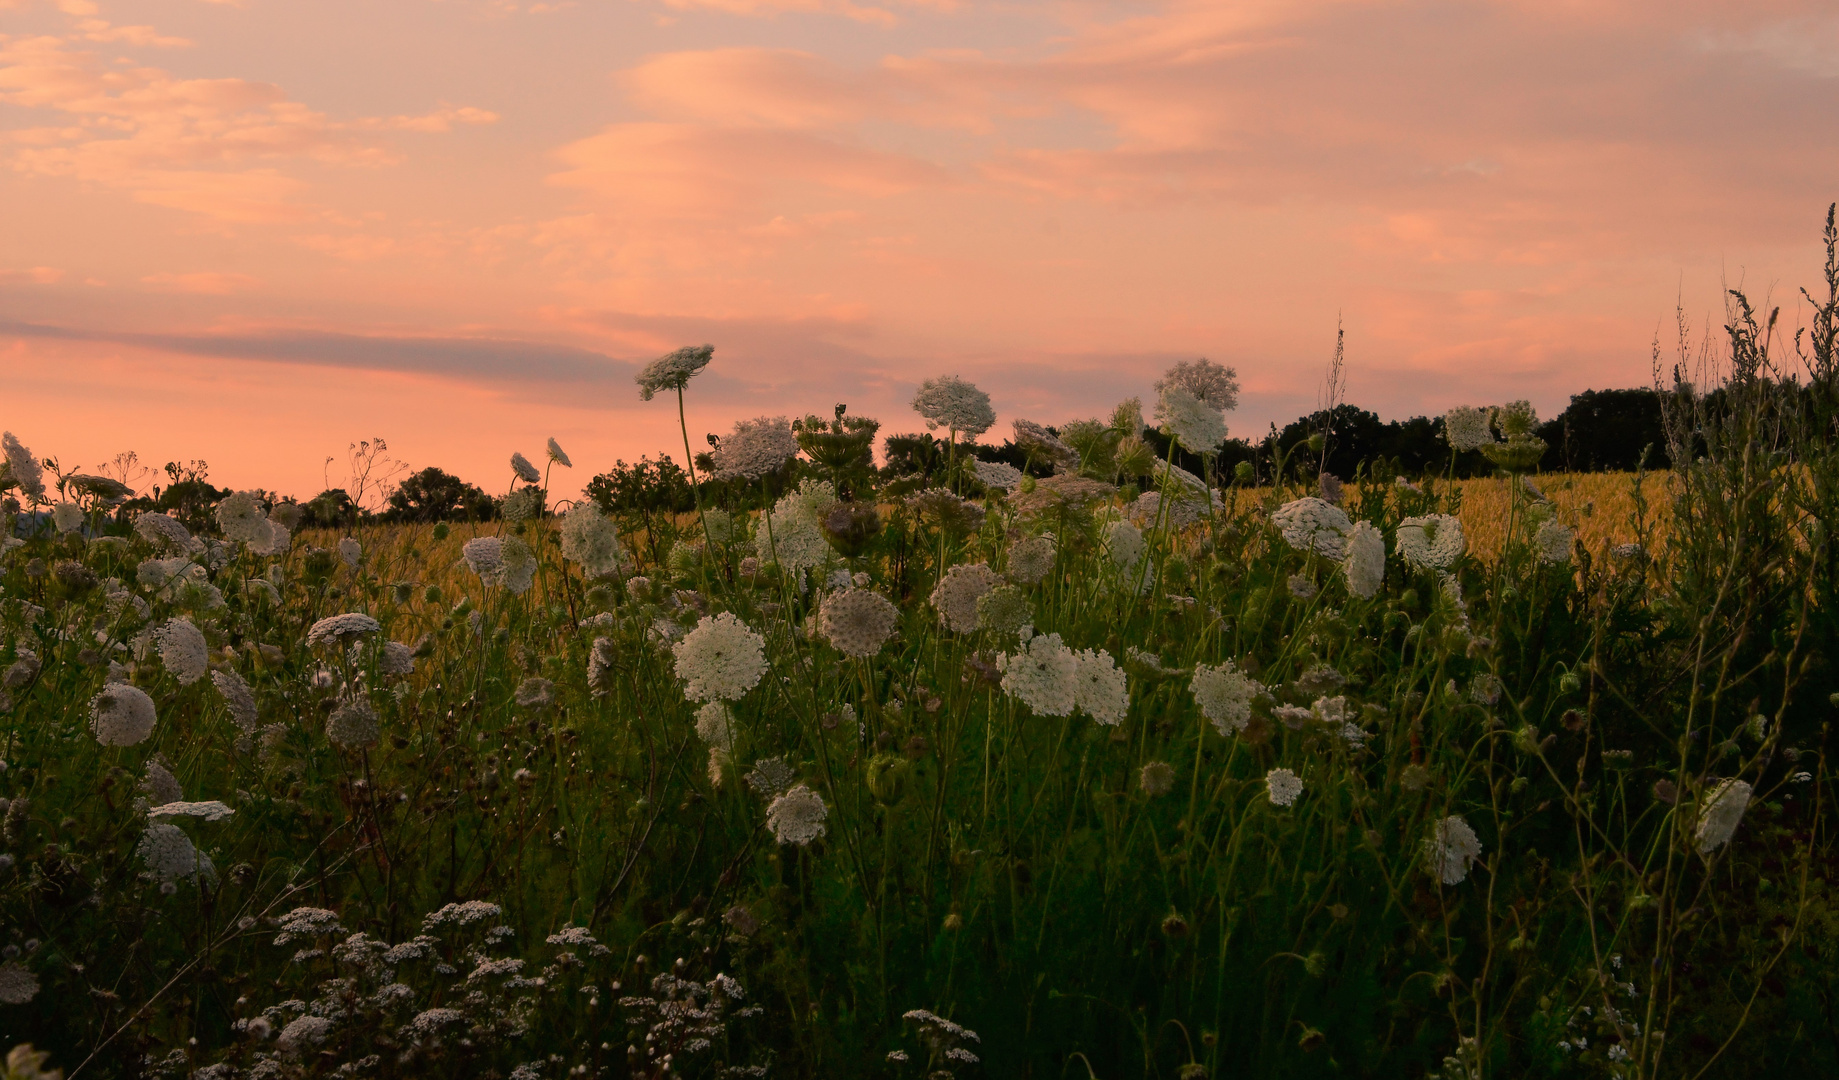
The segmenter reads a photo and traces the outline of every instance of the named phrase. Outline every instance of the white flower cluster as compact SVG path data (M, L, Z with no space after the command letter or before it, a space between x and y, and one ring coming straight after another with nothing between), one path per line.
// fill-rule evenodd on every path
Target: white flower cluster
M614 574L627 559L616 523L605 515L590 501L576 505L565 514L560 525L561 552L564 559L577 563L590 579Z
M1285 540L1292 548L1303 551L1314 550L1329 559L1339 561L1345 557L1347 534L1352 530L1352 522L1341 508L1313 495L1288 502L1272 513L1272 520Z
M521 595L532 586L538 566L535 554L523 540L515 536L502 537L501 554L503 567L499 578L504 587L514 595Z
M820 795L805 785L799 784L773 799L767 809L767 826L779 843L804 846L823 836L826 830L827 808Z
M483 536L467 540L462 546L462 558L475 575L486 585L498 584L504 568L503 545L499 537Z
M1448 816L1437 822L1426 845L1426 853L1432 868L1444 885L1455 885L1465 880L1473 863L1480 857L1482 846L1475 832L1461 816Z
M711 456L715 464L715 478L719 480L756 480L777 470L799 453L799 446L786 416L769 417L763 416L754 419L737 421L731 434L721 439Z
M1251 702L1265 687L1240 671L1230 659L1218 665L1197 665L1190 685L1191 691L1203 715L1222 736L1243 730L1251 719Z
M973 467L979 482L988 487L1010 492L1019 485L1023 477L1023 473L1013 466L1002 462L994 462L978 459L973 462Z
M1546 564L1566 564L1571 560L1574 534L1571 529L1555 519L1549 519L1540 524L1534 535L1533 546L1539 561Z
M1752 786L1742 780L1728 779L1719 784L1705 800L1700 810L1695 837L1698 850L1707 855L1730 841L1744 814L1752 794Z
M84 514L82 508L74 502L60 501L54 505L52 512L53 525L61 535L67 535L79 529L84 524Z
M341 748L350 749L359 749L373 745L377 742L380 728L377 713L368 698L359 696L336 707L326 721L325 730L328 740Z
M682 390L690 379L708 365L712 358L713 345L682 347L651 362L634 378L640 388L641 398L649 402L659 390Z
M1435 514L1404 518L1394 532L1398 553L1414 568L1446 570L1454 566L1465 550L1465 541L1460 519L1452 515Z
M704 704L697 712L696 731L704 743L715 749L733 752L733 714L728 705L720 700Z
M1057 472L1069 472L1077 468L1081 459L1079 453L1060 439L1040 423L1024 419L1015 419L1012 424L1014 433L1013 442L1033 459L1051 463Z
M148 811L149 818L178 817L189 817L198 818L208 822L217 822L227 820L234 815L234 810L218 800L188 802L175 800L151 807Z
M1276 768L1268 771L1265 779L1269 801L1276 806L1285 807L1291 806L1302 792L1304 785L1298 776L1289 768Z
M514 452L510 459L510 464L513 471L518 478L527 483L540 483L542 475L535 465L520 452Z
M1056 554L1054 541L1049 535L1023 538L1012 546L1009 553L1009 577L1020 584L1029 585L1040 584L1054 568Z
M898 627L899 611L892 603L878 593L865 589L852 587L831 594L823 601L819 618L820 633L839 651L849 656L861 658L876 655Z
M956 633L972 633L978 629L978 601L1000 583L1000 577L984 563L955 564L942 576L932 592L929 599L947 629Z
M1240 387L1233 367L1218 364L1205 358L1194 361L1179 362L1165 372L1165 377L1154 385L1159 396L1171 388L1179 388L1216 410L1223 412L1235 410Z
M46 495L42 466L28 448L24 447L11 431L0 434L0 448L4 449L7 473L14 484L32 501L42 501Z
M737 700L758 683L767 669L763 638L730 612L701 618L696 627L672 647L676 675L685 682L685 695L689 700L701 702Z
M144 741L152 732L156 718L154 702L143 690L130 684L112 682L105 686L91 702L91 728L99 743L106 746L131 746Z
M1492 408L1460 406L1451 409L1445 414L1444 437L1455 451L1468 451L1477 449L1494 441L1491 425Z
M819 524L819 515L827 507L837 501L834 487L830 482L805 479L796 491L789 492L775 503L764 530L770 557L788 572L795 573L822 565L832 552Z
M185 832L176 826L165 822L155 822L148 826L136 850L143 862L158 880L166 884L199 877L210 878L215 876L214 867L208 855L198 850Z
M135 517L134 528L137 534L154 546L189 553L200 551L203 547L180 522L168 515L157 512L145 512Z
M555 438L551 436L547 441L546 449L549 460L565 467L572 468L572 462L568 456Z
M1377 593L1384 580L1386 567L1386 546L1382 535L1376 527L1366 520L1354 524L1346 539L1346 555L1342 565L1349 592L1362 599L1370 599Z
M241 675L231 669L226 668L211 672L212 681L225 701L234 723L245 733L254 733L258 722L258 708L251 689Z
M395 641L386 641L381 648L378 659L378 670L385 675L405 676L414 673L414 650L407 644Z
M1087 649L1075 652L1075 707L1090 716L1101 725L1114 726L1122 722L1128 712L1129 694L1126 673L1117 667L1114 657L1108 651Z
M1128 572L1135 569L1145 552L1146 544L1141 530L1127 520L1119 520L1110 524L1105 531L1105 547L1114 565L1121 571Z
M364 636L378 632L381 628L380 623L373 617L360 613L345 613L320 619L310 628L306 640L309 647L325 644L341 646Z
M209 669L209 649L203 634L192 622L182 619L171 619L157 630L154 635L163 666L183 685L189 685L204 677Z
M943 376L923 381L911 405L926 421L929 429L945 428L974 438L994 426L995 416L989 395L967 381L955 376Z
M1063 645L1059 633L1033 636L1014 654L1000 654L996 665L1003 673L1001 684L1003 690L1024 703L1036 714L1047 716L1067 716L1078 704L1080 666L1077 653Z
M1154 412L1164 433L1170 435L1183 447L1193 453L1209 453L1218 449L1225 440L1228 431L1224 413L1181 386L1169 385L1162 389Z

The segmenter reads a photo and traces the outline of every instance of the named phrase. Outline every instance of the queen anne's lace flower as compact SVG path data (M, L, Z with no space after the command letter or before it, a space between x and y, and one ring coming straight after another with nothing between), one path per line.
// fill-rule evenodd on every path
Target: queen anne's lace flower
M1009 554L1009 577L1021 584L1032 585L1040 583L1053 569L1055 562L1055 546L1052 537L1036 536L1020 540L1011 547Z
M1445 415L1444 434L1447 441L1455 451L1467 451L1474 450L1494 441L1491 425L1492 408L1459 406L1448 411Z
M35 501L41 501L46 497L42 466L30 451L8 430L0 438L0 448L4 449L8 474L24 495Z
M987 431L996 421L989 395L970 383L956 376L941 376L922 383L912 402L913 407L927 422L928 428L934 429L942 427L973 437Z
M362 547L360 542L352 537L345 537L338 540L337 548L342 561L351 569L355 571L358 567L362 557Z
M379 652L378 669L382 674L400 676L412 674L414 670L414 650L407 644L395 641L386 641Z
M1139 773L1139 786L1148 796L1157 797L1169 793L1173 788L1176 776L1174 768L1165 762L1155 761L1144 764Z
M1172 387L1180 388L1214 409L1223 412L1235 409L1240 386L1233 367L1220 365L1205 358L1194 361L1180 362L1167 370L1163 379L1154 384L1159 396Z
M541 471L520 452L515 452L511 455L510 463L515 475L521 480L527 483L539 483L542 478Z
M626 558L616 522L604 515L593 502L584 502L574 507L563 517L560 529L561 551L564 558L579 565L589 578L607 576L617 571Z
M22 964L16 961L0 962L0 1003L11 1005L20 1005L28 1003L34 999L40 990L40 985L35 975ZM13 1073L21 1077L30 1076L49 1077L53 1073L32 1071ZM20 1051L16 1048L9 1057L20 1057Z
M1699 852L1708 854L1730 841L1744 814L1752 794L1752 786L1741 780L1729 779L1720 783L1705 800L1701 808L1696 829L1696 841Z
M547 441L547 453L550 461L572 469L572 461L552 435Z
M256 701L248 684L236 671L226 668L211 672L212 681L225 701L234 723L245 733L254 733L258 722L258 710Z
M521 595L533 585L538 566L535 554L523 540L513 535L502 538L501 551L503 562L501 581L505 588L514 595Z
M1426 845L1426 853L1432 868L1444 885L1456 885L1466 879L1472 864L1481 854L1482 846L1474 831L1461 816L1448 816L1437 822Z
M1155 412L1164 432L1177 440L1185 449L1195 453L1208 453L1218 449L1228 435L1224 414L1180 386L1169 386L1162 390Z
M178 780L160 761L149 761L141 785L153 805L160 805L177 802L183 798L183 790Z
M137 848L137 852L143 862L159 881L169 883L200 876L214 876L214 868L208 856L198 850L185 832L176 826L165 822L154 822L148 826Z
M124 746L135 745L145 740L152 732L156 718L154 702L144 691L128 683L109 683L91 702L91 727L99 743L108 746Z
M1013 443L1032 459L1051 463L1057 472L1069 472L1077 468L1081 459L1079 453L1060 439L1041 424L1025 419L1015 419L1012 424L1014 432Z
M1363 599L1369 599L1375 595L1384 581L1386 560L1385 542L1379 530L1369 522L1361 521L1354 524L1347 536L1347 552L1342 566L1349 592Z
M310 647L326 644L340 646L381 630L380 623L373 617L360 613L345 613L318 620L309 630L305 643Z
M83 509L75 503L61 500L53 507L52 516L54 526L60 534L67 535L82 527L84 521Z
M276 1040L277 1049L290 1058L301 1059L312 1049L323 1044L331 1033L334 1022L326 1017L308 1014L295 1018L283 1028Z
M737 421L731 434L721 439L711 456L716 466L715 478L725 480L736 479L752 481L776 471L799 452L799 446L786 416L769 417L763 416L750 420Z
M823 602L819 620L820 631L838 651L853 657L867 657L877 654L898 627L899 610L880 594L867 589L849 588L829 595Z
M687 382L709 364L714 349L711 344L695 347L682 347L651 362L635 377L643 400L650 401L659 390L682 390L687 386Z
M462 557L472 571L488 586L500 583L504 569L503 541L496 536L481 536L467 540L462 546Z
M359 696L336 707L326 722L326 734L329 741L345 749L357 749L374 745L378 740L379 726L377 713L367 698Z
M1001 684L1004 691L1021 701L1037 714L1048 716L1067 716L1075 709L1079 690L1079 663L1075 653L1063 645L1059 634L1034 635L1017 653L998 655L997 666L1003 673Z
M1142 532L1129 521L1119 520L1109 525L1105 531L1107 551L1113 563L1122 571L1128 572L1135 569L1144 554L1146 547Z
M1394 532L1398 553L1414 568L1446 570L1453 566L1466 549L1460 519L1454 516L1441 514L1404 518Z
M1301 794L1304 785L1294 772L1287 768L1277 768L1268 771L1265 779L1269 801L1276 806L1285 807L1293 805L1296 799Z
M1126 674L1116 666L1115 660L1108 651L1087 649L1075 653L1076 667L1075 706L1102 725L1115 726L1125 718L1130 703Z
M767 811L767 824L779 844L807 845L825 834L827 809L820 795L803 784L791 788L775 798L769 805Z
M1210 721L1222 736L1243 730L1251 719L1251 703L1254 697L1264 689L1261 684L1239 671L1232 661L1228 660L1219 665L1197 665L1191 683L1191 691L1204 717Z
M694 701L738 700L759 682L767 668L762 637L731 613L724 612L715 616L702 618L694 629L672 647L677 678L685 680L685 696Z
M1352 528L1352 522L1342 509L1319 498L1311 496L1291 501L1273 512L1272 519L1291 548L1306 551L1312 549L1328 558L1339 562L1345 555L1346 535Z
M1023 478L1023 473L1013 466L1002 462L975 460L973 466L978 480L988 487L1009 491L1018 486Z
M948 630L958 633L973 633L978 627L977 602L1000 583L1000 577L984 563L955 564L941 578L930 595L930 601Z
M184 817L198 818L208 822L218 822L227 820L234 815L234 810L218 800L187 802L175 800L151 807L148 811L149 818Z
M762 531L772 560L788 571L794 573L822 565L830 557L831 549L819 523L820 512L836 501L835 490L831 483L806 479L800 486L777 501Z
M220 531L227 540L253 543L270 539L267 515L261 504L259 491L237 491L219 502L215 510L215 517Z
M183 685L190 685L206 675L209 669L209 649L203 634L194 624L183 619L173 619L161 626L154 634L163 665Z
M1548 519L1539 526L1534 535L1533 546L1541 563L1560 564L1571 561L1574 534L1571 529L1555 519Z
M702 706L697 712L696 730L699 737L710 747L733 752L733 714L725 702L714 701Z
M186 552L196 550L197 546L190 532L177 520L163 513L145 512L136 517L134 527L137 534L152 544Z

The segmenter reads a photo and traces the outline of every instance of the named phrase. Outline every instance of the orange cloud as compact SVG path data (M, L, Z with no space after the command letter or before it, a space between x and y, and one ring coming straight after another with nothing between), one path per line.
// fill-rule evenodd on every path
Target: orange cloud
M204 271L187 273L164 272L141 277L142 282L159 290L204 295L228 295L259 287L260 283L257 279L246 274Z

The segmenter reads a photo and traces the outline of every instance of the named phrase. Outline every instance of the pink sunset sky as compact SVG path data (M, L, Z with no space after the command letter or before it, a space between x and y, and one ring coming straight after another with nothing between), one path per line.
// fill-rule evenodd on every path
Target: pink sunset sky
M1339 319L1346 325L1350 400L1390 418L1524 397L1552 416L1577 390L1646 384L1651 343L1681 301L1696 324L1719 317L1722 282L1773 294L1791 334L1797 288L1818 282L1821 218L1839 191L1839 19L1830 2L1331 2L860 0L0 0L0 425L70 469L135 449L146 462L207 458L214 483L311 495L350 441L383 435L395 456L503 489L513 449L535 457L553 434L578 463L558 495L620 458L679 447L674 403L639 401L635 367L681 344L714 343L715 362L688 395L692 439L749 415L829 411L840 400L898 432L922 427L907 404L920 378L959 373L991 392L1001 418L1059 423L1143 394L1170 362L1202 355L1236 366L1246 388L1232 433L1252 437L1313 407Z

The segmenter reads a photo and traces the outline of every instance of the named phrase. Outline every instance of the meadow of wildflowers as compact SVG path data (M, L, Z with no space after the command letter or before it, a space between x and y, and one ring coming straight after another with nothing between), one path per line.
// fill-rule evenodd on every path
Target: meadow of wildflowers
M133 508L125 480L64 470L7 433L0 573L0 1030L16 1050L4 1075L196 1077L1047 1077L1816 1075L1839 1066L1833 1003L1839 934L1824 746L1835 686L1839 267L1789 365L1767 319L1734 296L1726 347L1655 363L1668 423L1667 472L1625 475L1582 510L1570 478L1536 475L1545 448L1524 402L1456 411L1445 474L1326 476L1312 443L1263 474L1212 467L1239 389L1231 368L1184 362L1154 387L1153 422L1203 464L1198 474L1146 450L1142 402L1056 428L1016 421L1025 468L961 452L995 420L989 396L958 375L924 382L913 406L946 446L924 483L884 484L872 466L876 421L846 414L744 421L690 478L695 511L642 524L566 494L571 458L553 439L535 461L507 447L513 495L492 523L308 526L296 504L238 491L186 517ZM670 353L639 376L641 395L673 398L687 431L707 346ZM1493 462L1493 480L1453 482L1460 454Z

